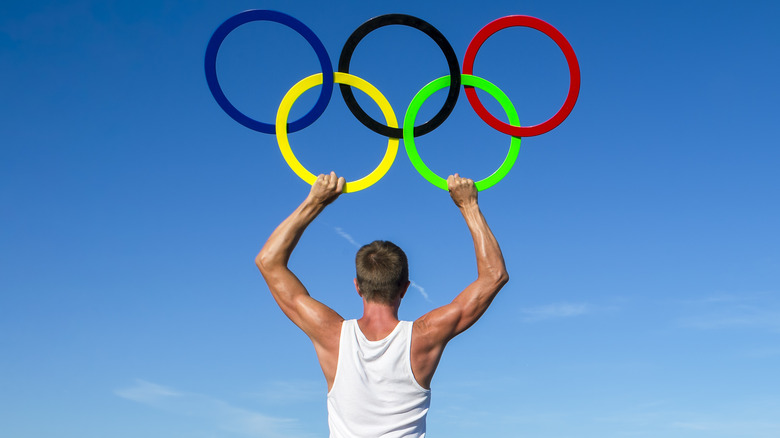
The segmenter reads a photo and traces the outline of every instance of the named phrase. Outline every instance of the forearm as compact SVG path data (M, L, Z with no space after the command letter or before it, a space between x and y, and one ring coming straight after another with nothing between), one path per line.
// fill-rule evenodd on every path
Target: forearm
M268 239L256 258L256 263L259 269L264 273L270 270L280 268L286 268L288 262L292 252L309 224L323 211L325 206L320 203L312 201L308 196L296 209L293 213L282 222L274 231Z
M292 252L307 226L323 211L325 207L339 197L346 183L344 177L337 177L334 171L328 175L320 174L312 185L308 196L298 208L274 230L255 260L258 267L266 278L268 270L280 268L285 270Z
M460 210L467 224L473 240L476 257L477 267L479 280L486 281L502 285L508 281L508 275L502 253L498 243L494 235L490 229L484 216L480 210L478 204L475 202L460 207Z

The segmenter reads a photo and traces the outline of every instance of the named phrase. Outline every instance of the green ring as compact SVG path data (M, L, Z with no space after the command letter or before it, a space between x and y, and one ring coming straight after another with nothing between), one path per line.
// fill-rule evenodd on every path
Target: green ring
M424 178L434 185L448 191L447 181L430 170L420 157L416 147L413 131L416 117L424 101L437 91L450 85L450 76L447 75L434 80L421 89L415 96L407 109L403 124L403 139L407 154L413 165ZM507 115L510 126L520 126L519 117L514 106L504 92L495 85L484 79L473 75L461 74L463 86L471 86L483 90L493 96L503 108ZM513 166L519 154L521 139L513 136L510 142L510 148L506 157L500 167L488 177L475 183L477 190L484 190L494 185L506 176Z

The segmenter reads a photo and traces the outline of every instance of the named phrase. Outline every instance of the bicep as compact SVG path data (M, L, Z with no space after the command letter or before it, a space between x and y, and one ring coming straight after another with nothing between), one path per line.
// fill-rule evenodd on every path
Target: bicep
M502 286L501 284L485 281L478 279L472 283L457 296L451 303L433 310L420 318L421 326L426 328L430 342L443 345L456 336L471 327L483 315Z
M492 285L488 282L478 279L461 292L451 303L433 310L415 321L415 328L413 332L412 351L413 371L420 384L427 388L429 385L445 347L450 340L470 327L482 316L502 285Z

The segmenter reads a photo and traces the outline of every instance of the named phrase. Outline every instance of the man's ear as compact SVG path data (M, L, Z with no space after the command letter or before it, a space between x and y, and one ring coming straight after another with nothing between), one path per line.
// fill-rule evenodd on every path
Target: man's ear
M411 283L410 281L407 281L405 286L403 288L400 295L400 298L403 298L408 290L409 287Z
M357 278L354 278L353 282L356 290L359 296L362 297L362 293L360 290L357 280Z

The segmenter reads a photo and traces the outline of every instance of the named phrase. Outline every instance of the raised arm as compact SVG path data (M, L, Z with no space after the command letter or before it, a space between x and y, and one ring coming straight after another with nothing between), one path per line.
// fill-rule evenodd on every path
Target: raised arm
M485 312L499 291L509 280L501 250L482 213L479 209L477 191L472 180L461 177L456 173L448 178L448 186L451 197L463 216L473 239L478 273L477 279L464 289L451 303L436 309L424 315L415 322L412 346L412 366L418 381L425 386L429 384L447 342L473 325Z
M329 385L333 382L329 377L332 362L332 375L335 375L335 364L332 355L337 359L339 335L343 318L330 308L311 297L305 287L287 266L291 254L306 228L323 210L341 194L345 183L344 177L338 179L332 171L329 175L320 175L313 185L309 194L300 206L274 230L255 260L276 302L287 317L307 334L314 344Z

